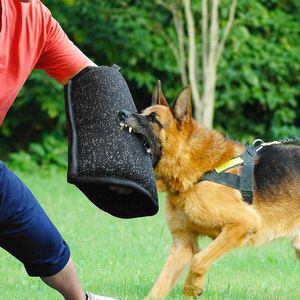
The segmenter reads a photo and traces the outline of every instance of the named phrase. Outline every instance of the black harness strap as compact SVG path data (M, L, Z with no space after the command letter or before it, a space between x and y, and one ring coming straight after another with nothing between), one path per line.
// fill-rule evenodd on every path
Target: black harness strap
M223 172L217 173L215 170L210 172L205 173L199 180L198 182L206 180L214 182L240 190L243 198L247 203L252 204L253 202L253 189L254 167L254 162L257 154L256 149L252 146L247 146L245 152L241 156L244 162L242 164L241 171L241 175L239 175Z
M211 181L224 185L229 186L233 188L238 189L240 188L240 176L239 176L235 174L227 173L221 172L223 173L218 173L214 170L215 171L208 172L203 175L198 182L208 180L206 181Z
M253 202L253 194L254 172L254 162L257 155L257 153L256 149L252 146L247 146L245 151L241 156L241 157L244 161L244 162L241 169L240 182L240 190L244 200L250 204L254 203Z

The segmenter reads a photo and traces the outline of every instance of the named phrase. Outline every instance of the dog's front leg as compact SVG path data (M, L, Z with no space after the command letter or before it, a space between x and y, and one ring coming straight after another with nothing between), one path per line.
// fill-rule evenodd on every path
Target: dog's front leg
M187 264L195 253L199 252L197 241L197 236L191 233L181 233L179 234L173 234L173 243L169 255L161 273L158 279L149 294L146 298L147 300L152 299L160 299L168 295L168 294L176 282L185 265Z
M205 274L213 261L219 258L229 251L242 245L246 243L252 234L257 231L257 225L254 221L253 223L241 224L230 224L225 226L219 236L206 248L197 254L193 257L188 277L185 283L184 290L184 294L187 298L191 297L195 298L200 295L203 291L204 285Z

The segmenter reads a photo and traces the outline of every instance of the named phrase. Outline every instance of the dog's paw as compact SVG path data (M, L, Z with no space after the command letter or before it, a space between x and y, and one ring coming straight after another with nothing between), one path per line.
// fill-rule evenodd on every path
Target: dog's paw
M185 286L183 291L185 299L191 299L191 298L195 299L201 295L203 291L203 289L202 288L198 288L189 286Z

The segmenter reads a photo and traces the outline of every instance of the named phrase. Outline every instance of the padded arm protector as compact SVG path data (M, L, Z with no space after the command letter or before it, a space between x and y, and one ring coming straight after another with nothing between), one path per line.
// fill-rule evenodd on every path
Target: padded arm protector
M112 67L103 66L99 67L87 67L74 77L65 87L65 97L68 131L68 140L69 144L68 155L68 182L75 185L99 208L117 217L130 218L154 215L158 210L157 192L151 159L142 142L137 136L120 129L117 112L124 109L135 112L137 111L128 87L117 66L113 65Z

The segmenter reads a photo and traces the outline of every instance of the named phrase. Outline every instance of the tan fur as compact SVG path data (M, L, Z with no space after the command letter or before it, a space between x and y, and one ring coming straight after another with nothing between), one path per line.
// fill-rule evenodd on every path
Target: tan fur
M254 191L253 205L248 205L241 197L241 193L232 188L206 181L197 184L198 179L207 171L212 170L221 164L243 153L245 147L240 144L226 139L217 131L203 128L193 119L186 99L189 95L181 93L175 107L171 110L166 104L152 106L144 110L143 115L147 115L154 111L164 128L160 129L154 124L153 129L160 138L162 145L162 155L155 169L158 188L163 191L167 191L166 215L168 226L173 238L173 243L165 265L156 283L146 299L160 299L168 295L185 265L191 262L188 276L184 286L184 296L189 297L195 297L203 291L205 275L213 261L235 248L248 244L254 245L264 243L283 236L292 236L296 254L300 260L300 215L299 184L292 185L288 182L283 182L281 192L275 195L270 194L259 195ZM204 235L214 239L208 247L200 251L197 244L197 238ZM277 198L272 201L262 201L269 197ZM233 172L238 173L240 169L236 168Z

